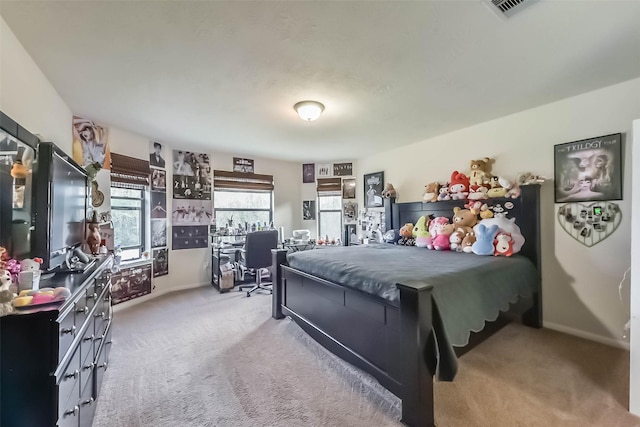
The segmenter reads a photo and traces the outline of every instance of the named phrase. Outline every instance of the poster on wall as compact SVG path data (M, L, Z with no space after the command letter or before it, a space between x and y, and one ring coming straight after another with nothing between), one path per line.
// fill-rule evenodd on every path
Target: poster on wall
M151 219L151 242L152 248L167 246L167 226L166 228L167 220L165 219Z
M354 179L343 179L342 182L342 186L343 186L342 190L343 196L342 194L343 199L355 199L356 197L356 180Z
M151 265L144 265L135 267L123 268L119 272L113 273L111 280L113 284L111 289L112 303L114 305L151 293Z
M622 169L621 146L621 133L608 135L566 143L554 146L555 203L590 201L611 200L622 200Z
M162 192L166 192L166 171L162 169L152 169L151 176L151 191Z
M150 194L150 198L151 212L150 217L156 219L167 218L166 201L166 193L162 192L153 192L153 190Z
M308 201L303 201L303 220L315 220L316 218L315 205L316 201L314 200L306 200Z
M333 166L333 175L336 176L352 176L353 172L352 163L334 163Z
M163 151L163 147L161 143L154 141L150 141L150 148L149 163L150 167L164 169L165 167L165 155Z
M172 220L172 225L205 225L209 224L212 217L212 205L211 201L205 200L175 200L173 205Z
M249 159L233 157L233 172L248 173L254 174L254 159Z
M357 216L357 203L349 202L348 202L343 205L343 210L344 220L348 222L351 221L355 221L355 220Z
M312 164L304 164L302 165L303 171L303 183L313 183L315 180L315 164L311 163Z
M384 186L384 172L376 172L374 173L364 175L364 183L365 205L366 208L379 207L383 206L383 202L382 193Z
M320 178L329 177L331 176L332 170L332 165L330 164L317 164L316 173L316 177Z
M72 123L72 133L73 137L72 146L72 154L73 160L84 167L94 163L98 163L102 169L110 169L111 161L110 162L109 132L108 128L93 121L76 116L73 116Z
M175 224L172 228L172 250L183 249L206 248L208 245L208 225L196 226L177 226Z
M157 277L161 276L168 275L168 261L169 253L167 248L160 248L152 250L153 258L153 277Z

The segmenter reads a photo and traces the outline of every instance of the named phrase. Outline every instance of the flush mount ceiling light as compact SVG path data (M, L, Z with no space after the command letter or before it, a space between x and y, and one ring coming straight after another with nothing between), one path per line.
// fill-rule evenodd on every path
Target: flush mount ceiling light
M307 100L296 103L293 107L300 117L302 119L306 121L311 121L315 120L319 118L324 109L324 105L319 102Z

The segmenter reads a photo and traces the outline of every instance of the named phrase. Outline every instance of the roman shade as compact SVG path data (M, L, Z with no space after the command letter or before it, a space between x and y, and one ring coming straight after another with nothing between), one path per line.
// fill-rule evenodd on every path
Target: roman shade
M267 175L248 173L223 171L219 170L214 170L214 190L240 190L263 191L272 191L274 187L273 175Z
M111 170L110 174L111 178L112 186L125 188L142 189L149 185L149 178L150 170L148 161L115 153L111 153Z
M341 182L341 178L318 178L317 181L317 192L322 195L339 194L341 193L341 188L342 184Z

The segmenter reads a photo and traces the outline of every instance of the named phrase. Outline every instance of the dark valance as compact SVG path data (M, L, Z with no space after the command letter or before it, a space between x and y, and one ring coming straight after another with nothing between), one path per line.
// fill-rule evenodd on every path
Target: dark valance
M267 175L224 171L218 170L214 170L214 190L240 190L263 191L272 191L274 188L273 175Z
M148 186L150 170L148 161L115 153L111 153L111 170L110 174L112 183L119 183L137 186Z

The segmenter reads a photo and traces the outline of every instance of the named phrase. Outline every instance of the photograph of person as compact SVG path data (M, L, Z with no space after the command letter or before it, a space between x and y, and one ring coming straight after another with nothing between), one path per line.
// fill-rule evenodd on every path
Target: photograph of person
M151 176L151 191L166 191L166 174L165 170L157 169L153 169Z
M151 218L166 218L167 214L166 207L166 193L162 192L151 192L151 202L150 200L151 208Z
M97 124L93 121L78 117L73 115L72 132L73 136L72 149L72 158L79 164L85 167L93 163L99 163L102 169L110 169L110 157L108 139L108 128Z
M153 249L153 277L157 277L169 274L168 273L168 249L164 248L158 249Z
M160 247L167 246L167 233L166 235L167 227L167 219L151 219L151 241L152 247Z
M149 165L152 167L165 168L165 161L162 155L162 144L158 142L151 142L151 152L149 158Z

